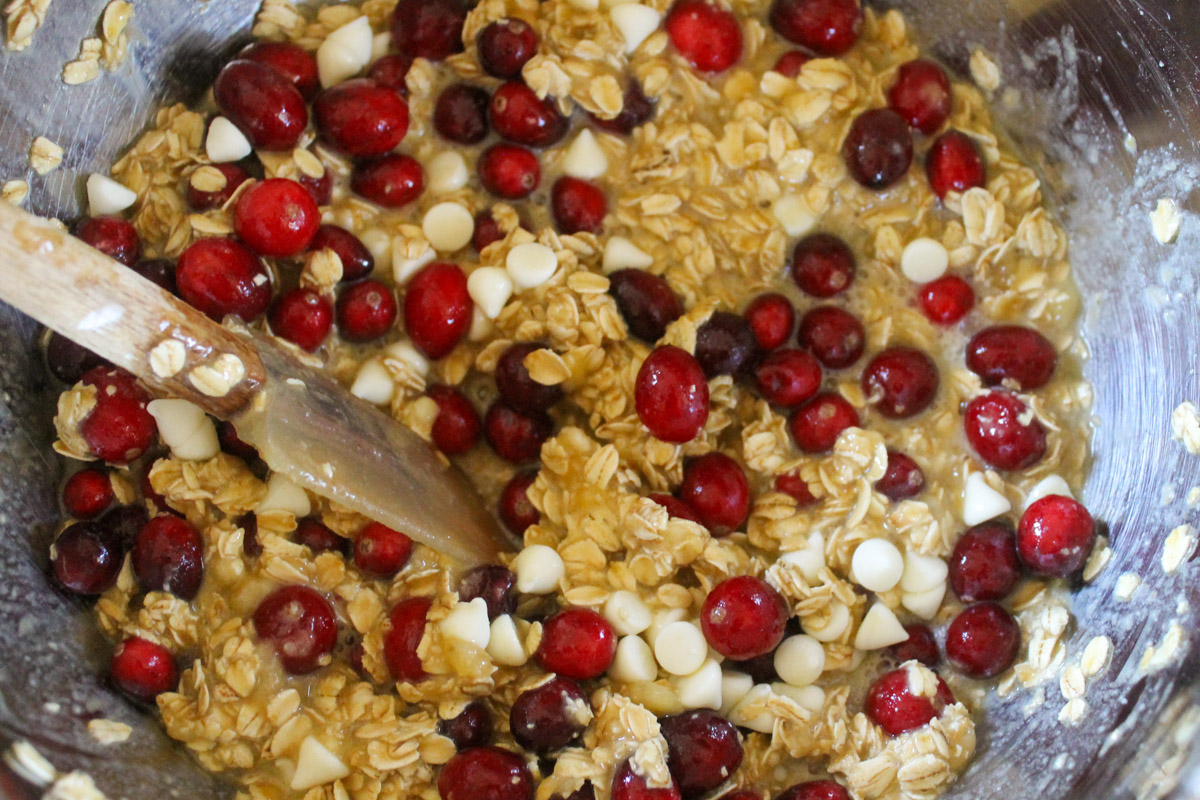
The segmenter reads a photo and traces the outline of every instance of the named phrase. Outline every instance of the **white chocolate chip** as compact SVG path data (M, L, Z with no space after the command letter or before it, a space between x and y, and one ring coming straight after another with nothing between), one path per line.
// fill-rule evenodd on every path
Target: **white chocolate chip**
M393 242L391 247L393 276L397 285L404 285L422 268L433 261L437 255L433 249L427 246L414 255L407 254Z
M789 698L808 711L818 712L824 707L825 695L824 690L817 686L812 685L801 687L792 686L781 682L774 682L770 686L771 691L778 695Z
M646 641L652 645L656 641L657 637L666 626L682 620L688 615L684 609L674 608L655 611L652 616L652 620L650 625L642 634Z
M853 554L851 567L855 581L868 590L875 592L885 592L891 590L900 582L904 569L904 559L898 548L890 542L881 538L870 538L858 545Z
M218 164L238 161L250 155L253 149L248 139L231 121L224 117L218 116L212 120L209 126L205 141L205 148L208 159L214 163Z
M602 262L602 269L607 274L621 269L632 268L645 269L653 264L653 258L633 244L629 239L619 236L610 236L605 245Z
M383 263L391 259L392 236L380 228L368 228L359 234L360 240L372 255L373 260L377 263Z
M402 340L388 345L384 350L384 361L385 365L390 361L394 361L411 374L423 377L427 375L429 368L429 361L410 341Z
M773 693L771 686L764 684L755 684L746 694L730 711L727 716L729 720L738 726L762 733L770 734L773 729L775 717L765 709L765 705L771 697Z
M296 759L296 768L290 784L292 790L303 791L341 779L349 775L350 771L347 765L313 736L309 735L300 744Z
M376 34L372 37L371 54L371 61L373 62L388 54L392 41L392 35L390 31Z
M180 399L158 399L147 403L147 411L154 417L159 435L175 457L182 460L209 460L221 452L215 425L202 409L188 401Z
M812 211L804 198L794 194L786 194L774 201L771 207L772 213L788 235L792 237L804 236L815 226L817 217Z
M394 392L395 386L390 374L378 358L365 360L359 367L355 378L350 390L351 394L375 405L383 405L389 402Z
M515 623L512 617L508 615L503 615L498 617L491 623L487 651L495 663L506 666L523 666L528 660L528 655L525 650Z
M925 592L945 583L948 573L948 565L944 560L935 556L928 556L909 550L905 555L905 567L901 582L901 587L905 593Z
M505 266L516 292L539 286L548 280L556 271L558 264L554 251L544 245L536 243L526 243L517 245L511 249L506 257Z
M477 303L475 302L472 313L472 320L470 328L468 332L468 339L473 342L479 342L484 340L491 334L494 329L494 325Z
M949 255L947 249L938 240L922 237L912 241L905 246L901 256L901 271L908 279L917 283L927 283L941 277L947 271L949 264Z
M620 590L611 594L603 606L603 615L619 635L636 635L647 629L650 625L652 618L651 611L635 592Z
M707 656L708 648L705 638L699 627L691 622L681 620L664 626L655 638L653 647L655 658L661 667L667 672L674 675L687 675L699 669Z
M720 709L722 705L722 672L719 662L708 658L696 671L688 675L676 678L673 682L676 694L684 708L689 709L705 708L712 709Z
M779 558L779 562L797 565L807 581L811 584L817 582L820 571L826 566L825 557L825 544L823 534L816 532L809 535L806 546L802 549L786 553Z
M564 173L569 176L582 179L593 179L601 177L607 172L608 166L607 157L589 128L583 128L567 149L562 162L562 168Z
M625 636L619 640L613 661L607 673L615 680L629 683L653 681L657 676L658 668L649 645L638 636Z
M1061 496L1069 498L1073 497L1068 484L1060 475L1052 474L1043 479L1031 489L1024 502L1025 510L1036 501L1047 496Z
M610 12L611 18L625 42L625 53L630 54L637 50L641 43L658 29L662 19L662 15L654 9L638 3L629 3L613 8Z
M972 526L985 522L1010 511L1012 507L1006 496L990 487L983 472L973 472L967 476L964 489L962 518L965 525Z
M491 626L489 622L487 604L484 598L478 597L466 602L458 602L439 624L442 634L447 637L454 638L468 642L482 649L487 648L490 640Z
M298 519L307 516L311 513L311 503L305 490L281 473L274 473L269 478L265 494L256 507L256 512L261 513L272 511L284 511L293 513Z
M462 156L456 151L443 151L429 161L426 167L427 184L431 192L438 195L452 193L466 185L469 179L469 175L466 163Z
M99 216L115 214L123 211L132 206L137 199L136 193L109 177L99 174L91 174L87 180L86 188L89 205L89 211L92 216Z
M722 704L720 710L723 716L729 717L731 711L750 691L754 685L753 679L748 675L739 671L723 670L721 680Z
M422 232L429 243L436 251L452 253L470 244L474 230L474 219L470 211L457 202L442 202L427 210L422 222Z
M326 88L333 86L357 74L370 62L373 53L374 37L368 18L363 15L333 30L319 46L316 55L320 84Z
M513 293L513 281L506 270L498 267L485 266L477 268L468 275L467 284L468 292L478 310L489 320L496 318L504 308Z
M883 603L875 602L864 617L855 636L854 645L856 649L865 651L879 649L908 640L908 634L893 612Z
M163 379L170 378L179 373L185 365L187 352L184 344L180 341L168 338L160 342L151 349L148 357L151 368L155 375Z
M945 594L946 585L942 583L928 590L917 592L903 592L901 600L901 604L911 612L924 619L931 619L937 614Z
M519 592L527 594L548 594L556 591L565 573L565 567L562 559L554 548L543 545L534 544L524 548L513 560L511 567L517 578L516 587Z
M850 616L848 607L839 601L833 600L828 607L830 613L826 619L810 618L802 622L803 629L808 635L821 642L831 642L839 638L846 630L850 623Z
M775 652L773 661L776 672L783 681L794 686L805 686L811 684L819 678L824 669L826 658L825 650L821 643L808 635L795 635L784 639Z

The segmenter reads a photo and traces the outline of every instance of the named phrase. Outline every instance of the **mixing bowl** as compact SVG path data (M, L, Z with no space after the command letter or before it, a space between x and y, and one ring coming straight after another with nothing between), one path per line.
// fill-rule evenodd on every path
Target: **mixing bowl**
M1064 702L1057 680L999 701L992 697L978 757L950 798L1200 798L1200 748L1193 747L1200 724L1200 564L1188 561L1172 575L1159 562L1166 534L1195 515L1188 492L1200 483L1200 460L1171 439L1170 412L1184 399L1200 400L1194 364L1200 339L1199 194L1200 152L1200 14L1193 0L906 0L899 3L931 52L964 74L973 48L983 47L997 58L1005 81L993 101L1004 127L1039 170L1073 237L1072 259L1088 305L1084 325L1091 356L1085 372L1095 388L1095 463L1083 499L1106 528L1114 555L1104 572L1078 590L1069 646L1072 657L1100 633L1114 641L1112 665L1087 687L1087 715L1073 727L1058 721ZM98 635L84 611L49 589L44 577L47 546L57 520L56 493L60 468L50 450L55 391L43 369L33 322L0 305L0 652L0 739L30 739L60 770L85 769L110 797L208 798L230 791L201 770L155 724L108 690L100 678ZM63 86L59 72L94 28L105 0L58 0L30 50L0 55L0 180L26 176L30 140L43 133L66 148L64 165L45 178L32 177L31 209L70 220L80 213L81 176L109 165L165 99L191 99L210 82L223 58L247 38L257 0L159 0L136 4L127 65L84 86ZM1148 214L1161 197L1176 200L1185 218L1177 243L1165 246L1153 238ZM128 722L135 733L122 744L100 745L87 734L84 721L99 717ZM1147 669L1141 663L1149 645L1160 646L1173 622L1184 634L1179 648ZM1125 572L1142 576L1142 586L1126 604L1114 598L1114 585Z

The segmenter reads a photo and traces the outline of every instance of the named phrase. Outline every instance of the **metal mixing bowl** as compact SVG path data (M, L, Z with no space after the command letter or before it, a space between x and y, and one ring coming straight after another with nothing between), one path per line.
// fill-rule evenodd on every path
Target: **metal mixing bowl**
M1194 261L1200 254L1197 187L1200 170L1200 12L1194 0L900 0L931 52L963 72L973 46L983 46L999 59L1009 92L997 97L997 116L1038 167L1072 234L1074 265L1087 302L1085 329L1092 356L1086 370L1096 394L1095 464L1084 498L1096 517L1106 523L1115 555L1100 577L1078 591L1070 647L1074 655L1094 636L1105 632L1115 644L1112 666L1088 687L1086 719L1071 728L1056 719L1064 702L1054 681L1045 687L1046 702L1029 709L1029 692L992 704L977 758L950 798L1200 798L1200 748L1192 748L1200 722L1200 565L1191 561L1169 577L1158 563L1165 534L1194 515L1183 498L1200 482L1200 460L1170 440L1169 413L1183 399L1200 400L1194 366L1200 333L1200 286ZM0 653L0 739L30 738L59 769L87 769L110 797L212 797L227 792L167 739L151 717L139 713L104 687L98 635L86 613L49 589L44 578L47 546L57 520L56 491L60 469L49 449L54 390L43 370L32 322L0 305ZM0 55L0 180L25 176L32 137L45 133L67 149L64 166L44 179L31 176L30 208L69 219L79 214L81 175L106 169L164 99L190 99L210 82L223 58L246 38L257 0L156 0L139 4L131 31L131 63L85 86L66 87L58 75L93 29L106 0L59 0L29 51ZM1174 198L1186 214L1178 243L1166 247L1153 239L1147 214L1161 196ZM1159 642L1172 621L1185 631L1185 647L1165 668L1149 674L1138 666L1147 645ZM83 721L97 717L128 721L135 734L123 745L99 745L86 733ZM1113 599L1114 583L1126 571L1140 574L1145 582L1130 604Z

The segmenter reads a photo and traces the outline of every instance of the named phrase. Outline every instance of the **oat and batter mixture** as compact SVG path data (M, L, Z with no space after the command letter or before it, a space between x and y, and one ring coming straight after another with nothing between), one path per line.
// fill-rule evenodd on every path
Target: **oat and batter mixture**
M274 477L232 430L181 401L151 401L131 379L52 337L50 367L70 384L58 407L59 453L90 461L63 489L69 521L52 552L52 576L65 590L95 598L95 617L114 641L113 682L133 698L157 705L167 731L251 798L439 798L443 800L936 798L972 759L983 695L1039 684L1064 663L1068 576L1104 565L1090 515L1072 499L1087 471L1090 391L1080 376L1079 305L1062 228L1046 210L1036 174L996 137L981 90L921 58L899 13L860 9L853 0L646 0L485 0L470 10L455 0L374 0L304 12L285 0L267 0L253 29L258 41L225 68L198 108L168 107L105 179L89 181L93 214L76 234L213 316L239 315L422 435L465 470L514 536L515 556L463 574L423 546ZM1063 717L1076 722L1087 710L1081 698ZM996 78L982 53L973 71Z

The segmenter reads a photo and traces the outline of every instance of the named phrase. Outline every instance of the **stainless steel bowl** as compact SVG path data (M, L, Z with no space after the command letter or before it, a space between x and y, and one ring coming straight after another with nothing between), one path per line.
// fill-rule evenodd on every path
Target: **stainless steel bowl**
M1200 174L1200 10L1194 0L896 0L933 53L964 72L971 49L981 45L999 58L1006 88L995 104L1003 126L1038 166L1073 236L1072 259L1087 302L1085 329L1092 356L1085 371L1096 389L1095 465L1084 497L1097 518L1106 522L1114 554L1105 572L1077 593L1071 653L1102 632L1115 642L1112 665L1087 691L1088 715L1078 726L1065 727L1056 718L1064 702L1054 681L1045 687L1045 702L1030 708L1029 693L992 704L978 757L950 798L1200 798L1200 648L1200 564L1190 562L1168 577L1158 563L1167 532L1196 516L1183 498L1200 482L1200 461L1170 439L1169 414L1182 399L1200 400L1195 367L1200 332L1198 187ZM49 451L54 391L43 371L32 322L0 305L0 622L0 738L32 740L61 769L87 769L110 797L211 797L229 791L197 768L156 726L105 688L95 653L104 651L85 613L47 587L44 576L48 540L57 519L55 492L59 470ZM210 82L222 58L245 39L257 0L160 0L137 4L129 65L86 86L65 87L59 71L93 30L105 0L59 0L29 51L0 55L0 180L26 175L29 143L45 133L67 148L63 168L34 184L29 203L38 212L70 218L79 213L80 176L110 164L164 99L189 99ZM1175 198L1186 216L1177 244L1165 247L1152 238L1148 215L1160 197ZM1185 645L1167 666L1150 674L1138 665L1147 646L1159 642L1173 621L1185 631ZM136 731L123 745L99 745L87 734L82 721L96 717L127 721ZM1129 571L1145 581L1130 604L1113 599L1115 581Z

